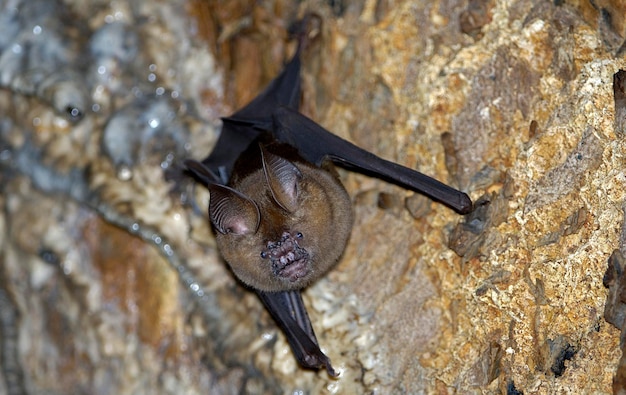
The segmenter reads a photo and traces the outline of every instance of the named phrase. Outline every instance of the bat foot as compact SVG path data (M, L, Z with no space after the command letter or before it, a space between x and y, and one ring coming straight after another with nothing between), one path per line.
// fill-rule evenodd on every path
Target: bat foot
M298 39L301 51L305 51L307 46L320 35L322 26L322 17L318 14L314 12L309 12L301 19L291 25L288 30L290 35Z

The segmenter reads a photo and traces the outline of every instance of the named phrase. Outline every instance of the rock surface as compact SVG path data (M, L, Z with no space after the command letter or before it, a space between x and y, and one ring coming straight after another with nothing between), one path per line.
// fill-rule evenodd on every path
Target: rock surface
M0 21L0 310L0 393L92 394L301 393L610 393L626 387L617 373L620 356L619 310L613 311L612 325L603 319L609 290L602 285L610 257L626 254L625 202L624 84L614 75L626 67L623 49L626 30L624 5L616 1L404 1L400 0L260 2L40 0L1 3ZM244 104L276 74L293 47L287 40L289 24L309 9L322 16L321 33L303 57L303 111L328 129L383 157L417 169L468 192L478 205L465 219L441 205L381 181L343 171L339 173L354 201L355 227L346 252L334 271L303 293L320 343L342 375L336 380L298 367L287 345L254 295L239 287L220 260L205 214L208 195L182 177L176 165L186 156L201 158L209 152L219 130L219 118ZM621 296L611 293L609 308L616 309Z

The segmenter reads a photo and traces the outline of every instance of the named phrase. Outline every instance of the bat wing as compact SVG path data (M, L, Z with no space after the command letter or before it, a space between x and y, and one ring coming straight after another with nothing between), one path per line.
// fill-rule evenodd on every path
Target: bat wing
M272 293L259 291L255 291L274 320L284 333L296 358L301 365L306 368L315 369L325 368L330 376L337 377L337 373L334 370L329 359L320 349L310 321L299 290L293 291L287 291Z
M294 109L283 106L274 110L273 117L272 133L277 140L295 146L303 158L320 166L324 160L329 159L342 166L352 170L356 170L422 193L452 208L463 215L472 210L472 203L468 195L419 172L381 158L333 134Z
M452 208L463 215L472 210L472 202L466 194L419 172L383 159L333 134L297 111L300 98L300 47L281 73L270 83L268 87L247 105L228 118L224 118L222 132L211 154L201 163L225 183L229 178L237 158L264 132L270 133L276 140L294 146L303 158L320 166L326 158L344 167L365 173L422 193Z
M300 47L296 53L280 74L257 96L249 103L231 116L223 119L223 128L212 153L201 163L220 178L224 185L230 177L234 164L239 156L247 149L250 144L258 138L262 130L271 129L272 121L272 115L276 109L282 106L298 109L300 97Z

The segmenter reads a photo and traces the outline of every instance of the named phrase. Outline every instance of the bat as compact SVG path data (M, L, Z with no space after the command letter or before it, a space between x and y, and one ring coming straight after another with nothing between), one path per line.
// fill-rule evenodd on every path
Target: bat
M295 54L276 78L252 101L229 117L223 119L222 131L211 154L203 161L185 160L185 166L189 172L210 190L209 217L215 231L217 244L221 254L237 278L255 292L285 335L296 358L302 367L316 370L325 368L330 376L337 376L328 357L321 351L301 296L301 290L325 274L337 261L345 248L352 226L352 211L350 198L332 168L332 164L373 176L424 194L462 214L472 211L472 202L468 195L419 172L381 158L333 134L299 112L301 53L305 39L301 38Z

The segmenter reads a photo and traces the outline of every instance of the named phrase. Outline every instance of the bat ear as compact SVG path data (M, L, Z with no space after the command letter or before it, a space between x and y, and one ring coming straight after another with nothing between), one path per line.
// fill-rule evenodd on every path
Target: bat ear
M244 235L254 233L257 231L260 221L260 212L256 203L246 196L235 190L229 187L217 184L209 184L210 195L209 210L209 216L217 231L223 234L231 233L238 235Z
M289 212L294 212L297 208L297 203L299 183L302 178L302 174L298 168L291 162L281 157L271 153L261 146L263 168L266 179L274 200L279 206Z

